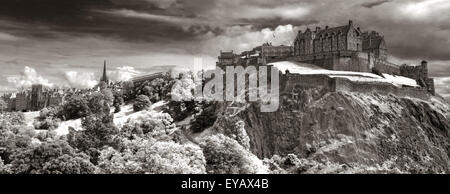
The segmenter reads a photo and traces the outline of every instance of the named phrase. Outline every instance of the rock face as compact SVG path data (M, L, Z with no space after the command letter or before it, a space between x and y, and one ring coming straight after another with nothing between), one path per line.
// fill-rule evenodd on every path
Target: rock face
M273 113L261 113L257 104L252 104L237 115L245 124L245 128L250 139L250 150L260 158L271 158L274 154L283 156L293 153L299 157L325 163L330 163L353 167L357 166L374 167L384 167L384 172L419 173L450 173L450 124L448 116L450 108L447 102L436 97L428 101L410 98L401 98L390 95L386 96L375 93L370 94L337 92L317 96L320 91L310 89L303 92L294 99L284 99L279 110Z

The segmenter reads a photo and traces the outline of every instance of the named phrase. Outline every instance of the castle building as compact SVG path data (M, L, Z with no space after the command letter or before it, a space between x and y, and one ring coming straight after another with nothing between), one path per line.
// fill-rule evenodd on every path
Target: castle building
M314 31L308 28L304 32L300 31L294 41L294 56L296 61L315 64L326 69L335 70L349 71L370 72L373 67L381 65L382 66L391 65L387 60L387 47L383 36L374 31L370 32L362 32L360 28L355 26L351 19L347 25L335 27L330 27L326 26L323 30L321 27L317 27Z
M216 64L220 67L231 65L247 66L250 65L264 65L280 61L288 61L312 64L324 69L338 71L365 72L374 73L381 77L385 74L407 77L415 80L420 87L418 89L419 93L423 91L428 91L427 93L435 95L434 80L428 76L428 69L426 61L422 61L421 65L404 65L400 66L388 61L388 48L384 36L375 31L363 31L350 20L347 25L333 27L325 26L325 28L317 27L313 30L307 28L304 32L299 31L293 42L293 47L289 46L273 46L272 44L266 43L249 51L244 51L240 55L229 52L220 52L219 60ZM317 81L315 76L311 79L303 77L313 85L317 85ZM332 87L342 86L343 81L337 80L338 83ZM363 87L360 83L356 83L355 87ZM409 88L404 91L414 90ZM411 86L405 85L406 88ZM316 75L322 77L324 75Z
M239 58L239 56L233 52L233 50L230 52L224 52L220 51L220 55L218 56L218 60L217 65L224 65L222 66L232 65L238 62Z

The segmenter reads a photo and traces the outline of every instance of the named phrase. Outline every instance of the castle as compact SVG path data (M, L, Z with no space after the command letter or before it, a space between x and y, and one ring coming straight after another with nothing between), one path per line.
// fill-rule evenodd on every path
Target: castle
M406 77L415 80L420 87L419 92L424 91L432 95L435 95L434 80L428 77L428 62L422 61L420 65L415 66L405 65L397 65L388 61L388 48L383 35L376 31L366 32L356 25L350 20L346 25L335 27L324 26L324 28L316 27L314 31L308 28L304 31L299 31L291 46L276 46L266 43L249 51L245 51L240 54L236 54L232 52L220 52L218 59L217 66L222 68L231 65L235 66L238 65L244 66L253 65L266 65L277 62L284 61L290 61L299 63L310 64L328 70L336 71L359 72L373 73L382 77L387 74ZM306 75L286 74L284 76L293 76L312 77L317 76L323 79L324 75ZM407 90L417 90L406 86L401 86ZM263 52L265 51L278 50L283 52ZM353 81L352 85L362 84ZM380 85L373 82L372 85Z

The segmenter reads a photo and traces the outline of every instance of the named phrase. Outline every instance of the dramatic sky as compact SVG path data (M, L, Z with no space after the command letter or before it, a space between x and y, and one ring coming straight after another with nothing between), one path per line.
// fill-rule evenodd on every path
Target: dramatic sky
M436 78L437 91L450 100L450 1L445 0L273 0L1 0L0 5L0 93L28 86L33 83L42 83L49 86L66 85L81 87L92 86L100 76L103 60L107 60L109 72L114 80L126 79L135 75L163 70L175 66L191 66L196 58L202 58L206 65L213 65L220 50L232 50L239 52L269 41L275 44L291 44L296 32L307 27L344 25L351 19L364 30L377 30L385 36L390 54L390 60L399 63L418 64L422 59L429 60L430 75Z

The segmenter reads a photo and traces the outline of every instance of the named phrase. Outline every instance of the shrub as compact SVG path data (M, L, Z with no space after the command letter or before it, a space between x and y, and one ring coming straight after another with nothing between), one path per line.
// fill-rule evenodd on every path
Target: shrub
M24 149L19 152L14 153L11 158L12 160L10 168L12 173L19 174L31 174L54 173L72 174L75 173L93 173L95 168L94 165L89 162L89 157L83 154L76 153L74 149L67 144L67 142L60 140L49 142L44 142L36 147L32 147L28 149Z
M67 100L62 106L61 111L58 115L62 120L68 120L81 118L86 116L90 114L89 102L88 101L86 97L76 95L74 96L70 96Z
M133 136L146 137L154 138L160 140L166 140L170 139L169 135L173 133L177 129L170 115L166 113L157 113L157 114L147 111L142 111L133 119L126 122L120 132L121 136L129 139L133 137Z
M202 109L202 110L199 114L194 116L194 120L192 121L191 122L191 130L196 133L201 132L205 129L212 126L215 122L217 118L216 111L216 104L214 103L210 105L206 105L206 107Z
M202 147L203 151L206 161L206 169L208 173L219 174L248 174L263 173L267 173L268 171L267 167L263 165L262 161L257 158L257 157L240 145L237 141L230 138L222 134L219 134L210 136L204 138L200 145Z
M136 99L133 105L133 109L135 112L143 110L150 107L151 105L151 103L148 97L144 95L139 95Z
M130 141L126 141L124 151L120 152L111 148L104 149L101 152L98 166L102 169L103 173L139 173L172 174L184 174L205 173L205 160L203 156L202 151L198 146L190 144L183 145L172 141L156 141L152 139L144 140L146 139L138 138Z
M98 148L102 147L106 145L116 147L118 144L115 139L115 135L117 135L119 131L113 122L113 114L107 116L93 115L88 116L82 119L82 127L86 130L78 131L70 130L68 136L68 141L70 145L79 149L85 151L91 148Z

